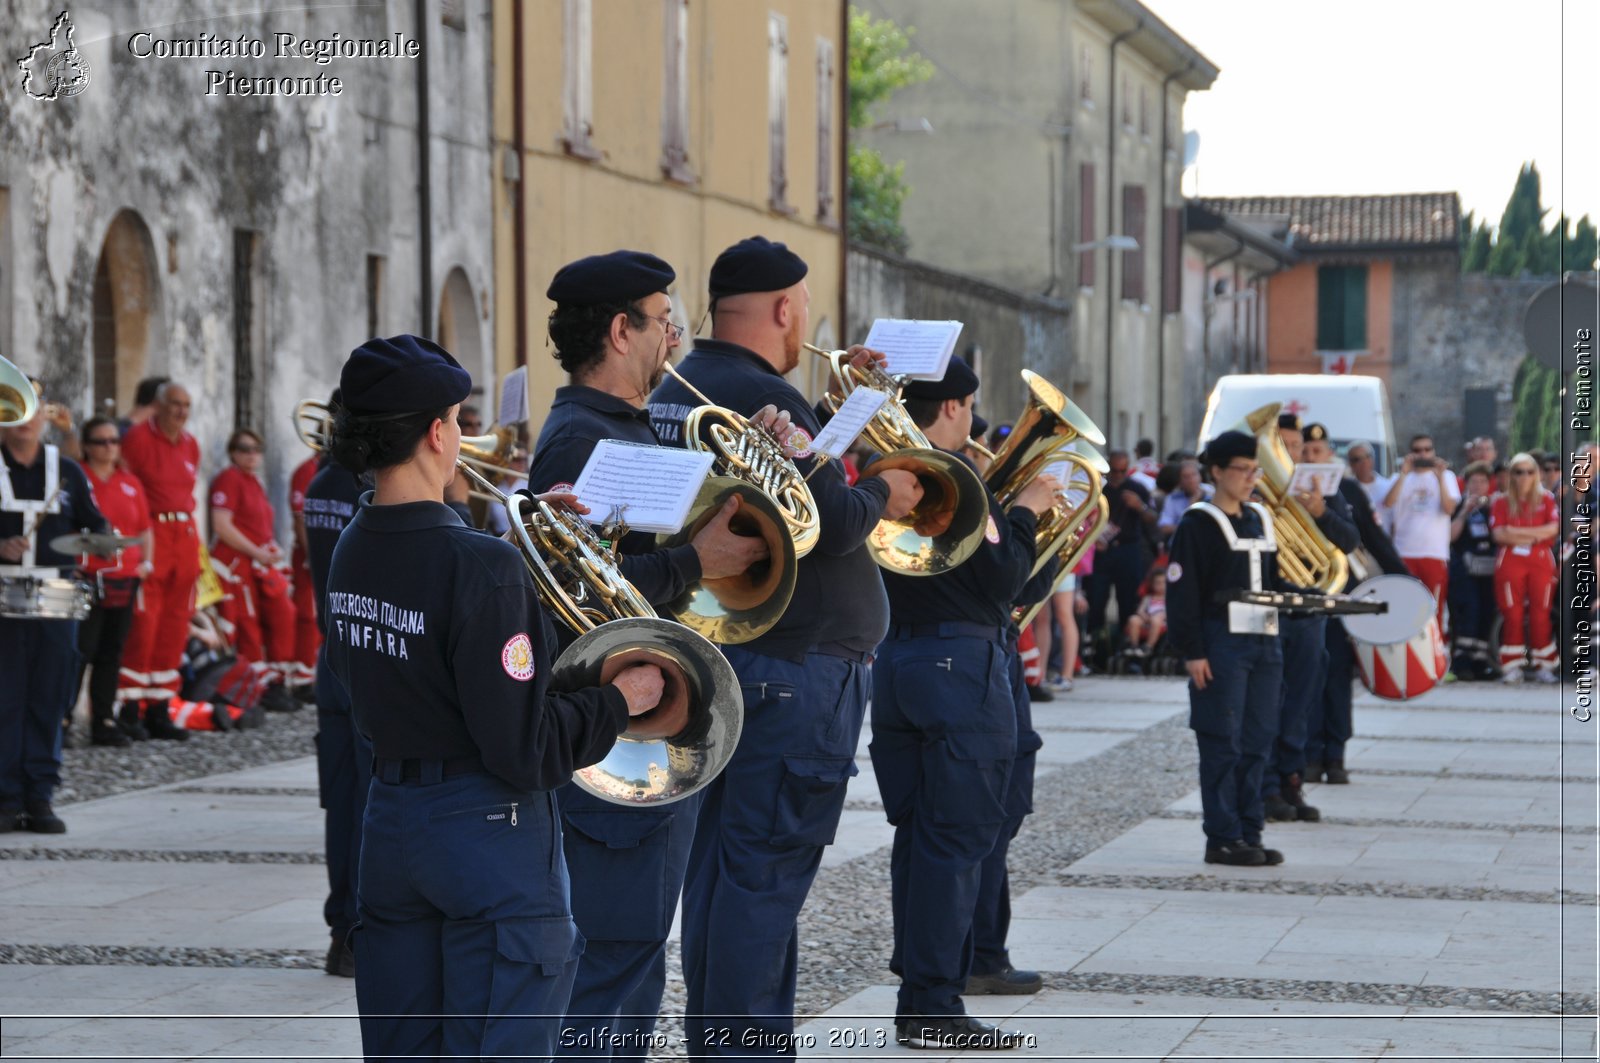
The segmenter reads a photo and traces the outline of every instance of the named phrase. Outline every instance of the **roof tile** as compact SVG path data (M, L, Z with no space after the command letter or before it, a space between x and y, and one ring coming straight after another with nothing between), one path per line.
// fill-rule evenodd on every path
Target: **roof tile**
M1207 208L1237 217L1281 215L1290 219L1285 241L1304 250L1358 249L1369 246L1457 247L1460 212L1459 198L1455 191L1390 195L1340 196L1206 197L1195 200Z

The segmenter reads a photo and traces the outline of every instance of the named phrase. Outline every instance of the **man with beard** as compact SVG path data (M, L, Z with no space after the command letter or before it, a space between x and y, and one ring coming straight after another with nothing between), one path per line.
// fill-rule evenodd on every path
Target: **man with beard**
M740 744L724 772L706 788L684 890L683 947L688 1055L792 1055L798 960L797 918L841 816L868 697L868 665L889 624L883 579L863 544L880 519L905 516L922 496L913 474L893 469L849 486L838 462L815 469L807 448L797 458L801 472L809 471L820 524L817 546L797 564L797 589L783 617L762 637L724 650L742 682L746 714ZM782 376L797 366L808 327L807 264L783 245L753 236L722 252L709 276L713 338L698 340L679 372L712 401L747 417L769 404L793 416L798 440L819 430L809 403ZM651 395L650 417L663 441L684 446L684 419L700 402L680 381L669 378ZM877 356L859 346L850 353L858 366Z
M658 808L620 808L568 783L558 793L575 920L588 943L579 962L565 1024L573 1033L561 1037L557 1053L644 1059L665 986L667 939L685 871L701 794ZM532 492L571 491L596 445L605 438L656 446L659 442L644 407L683 331L671 321L673 268L652 254L621 250L572 262L558 271L546 294L556 305L547 325L556 356L572 382L559 389L535 447L527 481ZM768 556L764 540L733 534L728 525L739 504L734 498L688 544L656 550L654 534L630 533L620 543L622 572L652 605L670 601L695 581L735 575ZM577 634L563 628L556 633L563 649Z

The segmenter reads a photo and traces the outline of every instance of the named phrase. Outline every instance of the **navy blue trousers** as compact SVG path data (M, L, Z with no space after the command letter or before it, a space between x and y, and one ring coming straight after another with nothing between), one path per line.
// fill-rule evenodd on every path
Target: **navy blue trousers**
M1026 815L1031 814L1036 752L1043 744L1031 722L1031 701L1027 693L1022 662L1014 639L1007 644L1009 682L1017 713L1018 754L1012 765L1006 802L1007 817L991 853L983 862L979 893L972 926L973 950L971 974L993 974L1011 967L1007 945L1011 912L1007 863L1010 842L1018 835Z
M1265 823L1261 783L1272 750L1283 672L1283 659L1279 638L1229 633L1225 619L1205 622L1205 647L1213 679L1201 691L1190 681L1190 727L1195 731L1199 754L1199 773L1204 832L1210 845L1221 845L1241 839L1258 844Z
M1280 614L1280 640L1282 647L1283 673L1271 762L1263 777L1263 797L1279 793L1288 776L1304 771L1309 723L1314 710L1322 707L1328 667L1326 640L1327 617L1318 615Z
M644 1060L665 989L667 940L684 881L703 791L662 808L630 808L601 800L571 783L557 792L564 826L563 843L571 883L574 920L587 943L577 970L560 1045L560 1055Z
M76 647L77 622L68 620L31 620L0 618L0 810L19 810L26 801L51 801L60 780L62 722L75 701L80 659Z
M705 789L683 894L682 952L687 992L686 1030L690 1055L794 1055L793 1030L798 958L797 919L820 863L824 847L833 841L845 800L848 779L857 772L854 758L868 695L868 668L863 662L813 652L798 664L729 646L722 649L740 678L746 713L740 744L726 770Z
M888 819L896 827L891 859L891 896L894 919L894 943L890 969L901 976L896 1016L964 1014L961 994L971 970L974 945L972 932L984 865L1007 822L1008 785L1017 749L1015 702L1011 692L1006 648L998 642L969 637L887 639L874 668L872 759Z
M325 854L330 890L324 906L324 916L333 938L343 940L358 921L357 902L361 828L371 778L372 746L355 729L347 693L328 668L323 653L319 650L315 679L318 730L315 738L320 802L325 814Z
M1326 675L1321 698L1313 700L1307 728L1304 762L1343 763L1346 744L1353 735L1353 702L1352 685L1355 675L1354 653L1343 623L1336 617L1329 617L1325 629Z
M371 784L362 832L356 989L367 1059L456 1056L480 1060L553 1056L583 941L571 918L554 794L519 790L489 774L469 774L426 785L390 784L376 777Z

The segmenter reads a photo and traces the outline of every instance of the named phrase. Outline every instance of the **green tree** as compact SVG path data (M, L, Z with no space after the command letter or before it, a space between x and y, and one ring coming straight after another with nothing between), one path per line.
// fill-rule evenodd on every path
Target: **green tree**
M1463 273L1482 272L1497 276L1555 276L1566 271L1593 269L1598 251L1595 227L1586 214L1578 219L1575 228L1565 215L1559 217L1545 230L1543 221L1549 210L1541 205L1541 181L1536 165L1530 161L1522 166L1496 231L1491 233L1485 222L1475 220L1470 211L1461 222L1461 269Z
M1583 215L1577 221L1572 238L1563 249L1563 270L1593 271L1599 251L1596 228L1587 215Z
M1547 445L1553 448L1559 446L1559 423L1553 439L1546 440L1546 414L1553 403L1552 394L1557 377L1555 372L1546 368L1531 357L1525 357L1519 366L1513 382L1513 413L1509 436L1510 447L1513 453L1543 448ZM1559 406L1555 414L1559 422Z
M876 20L862 10L851 8L847 79L847 119L851 131L866 129L873 123L873 108L903 88L932 78L934 65L910 47L911 30L905 30L889 20ZM903 254L909 249L909 240L900 222L900 211L910 190L904 181L904 163L888 164L877 150L852 142L848 150L847 231L850 239Z

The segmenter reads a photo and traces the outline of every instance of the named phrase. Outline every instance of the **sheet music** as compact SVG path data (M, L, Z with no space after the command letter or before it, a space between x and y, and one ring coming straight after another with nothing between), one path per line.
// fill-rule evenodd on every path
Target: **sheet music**
M1294 473L1289 486L1289 493L1296 494L1311 491L1318 495L1326 497L1337 493L1339 483L1345 467L1339 463L1303 463L1295 466Z
M710 453L607 439L597 444L572 491L591 510L586 519L593 524L605 524L616 504L624 507L620 513L631 531L676 533L682 526L714 460Z
M867 347L884 352L887 357L887 371L895 376L905 375L915 379L942 380L963 324L958 321L933 321L879 318L875 321L864 343Z
M500 398L495 424L503 426L528 421L528 399L527 366L519 366L506 375L502 382Z
M840 407L838 411L814 438L811 447L813 451L825 454L834 459L842 458L867 424L889 398L887 394L870 388L858 387Z

